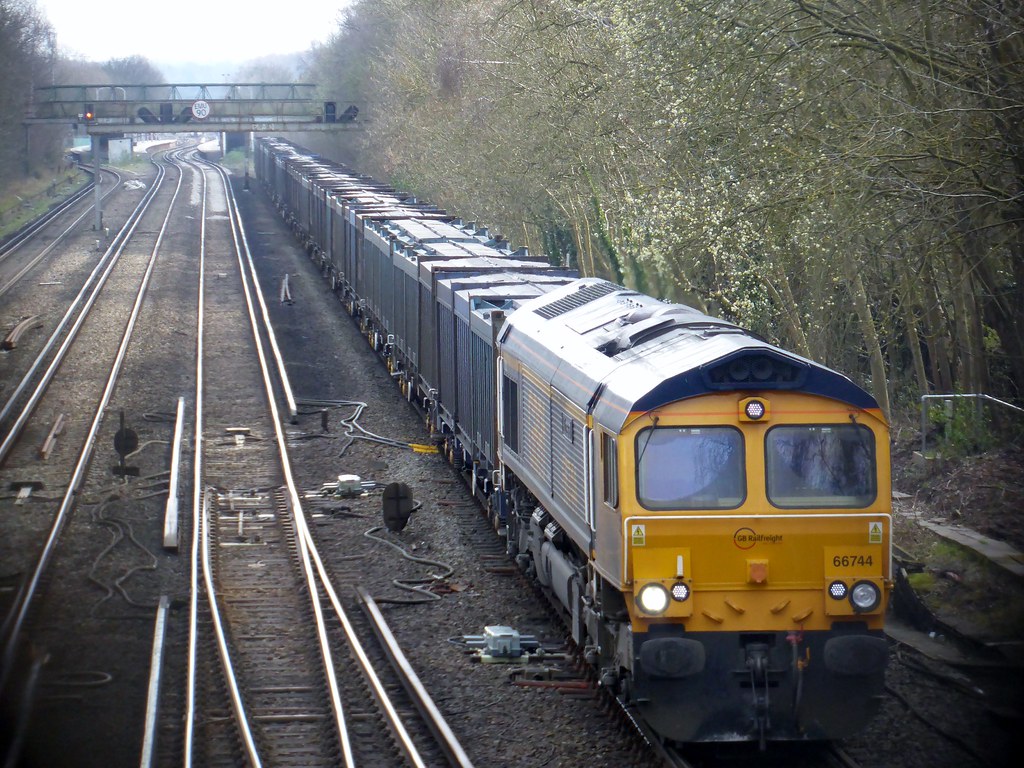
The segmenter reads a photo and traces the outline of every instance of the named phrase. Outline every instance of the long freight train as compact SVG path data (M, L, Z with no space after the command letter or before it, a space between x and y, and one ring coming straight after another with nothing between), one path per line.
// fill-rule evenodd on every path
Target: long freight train
M421 406L450 460L466 473L498 528L506 532L508 551L563 607L573 637L600 671L602 681L664 738L677 741L807 740L840 738L860 730L874 713L883 688L888 652L882 629L892 580L888 426L875 400L843 375L758 339L734 324L597 279L585 279L511 247L505 240L279 139L261 139L256 150L258 176L405 393Z

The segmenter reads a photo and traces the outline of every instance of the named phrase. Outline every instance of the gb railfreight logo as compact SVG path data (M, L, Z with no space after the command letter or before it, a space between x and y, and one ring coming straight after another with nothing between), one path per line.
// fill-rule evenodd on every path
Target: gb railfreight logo
M783 539L782 534L759 534L749 527L739 528L734 534L733 539L735 545L742 550L749 550L759 543L766 544L775 544L780 543Z

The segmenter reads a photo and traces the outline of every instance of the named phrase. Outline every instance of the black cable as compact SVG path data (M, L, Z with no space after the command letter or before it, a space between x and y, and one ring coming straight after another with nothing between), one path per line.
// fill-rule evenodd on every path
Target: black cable
M402 604L418 604L439 601L441 596L429 590L427 586L445 580L454 573L454 567L442 562L412 555L400 545L374 534L384 529L382 526L376 526L364 532L364 536L387 545L398 551L406 559L417 564L436 566L444 571L440 574L436 574L427 578L417 579L393 579L392 584L400 589L413 592L423 596L421 599L379 598L374 599L379 603ZM422 506L422 502L417 502L411 511L414 511Z

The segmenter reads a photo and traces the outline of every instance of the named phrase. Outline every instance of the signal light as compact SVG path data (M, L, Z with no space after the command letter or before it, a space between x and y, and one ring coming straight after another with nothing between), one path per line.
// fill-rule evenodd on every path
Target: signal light
M83 112L83 119L87 122L91 122L95 120L95 114L93 104L85 104Z

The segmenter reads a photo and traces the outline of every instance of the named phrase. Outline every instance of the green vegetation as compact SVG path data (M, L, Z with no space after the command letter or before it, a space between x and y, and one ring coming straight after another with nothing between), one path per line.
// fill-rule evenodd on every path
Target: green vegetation
M33 85L50 81L56 55L53 31L31 0L0 0L0 70L4 74L0 79L0 103L4 108L0 110L0 186L6 186L13 181L36 175L40 167L47 167L47 176L59 162L61 146L53 131L37 131L32 141L28 141L22 121L33 96Z
M72 193L88 180L85 175L72 168L52 177L42 178L31 178L14 187L6 186L0 196L0 240L16 231L28 222L44 213L61 199Z
M41 212L47 205L36 210L30 206L13 205L5 198L10 191L24 199L34 201L40 193L40 181L45 188L68 172L62 156L72 139L72 125L34 125L27 131L23 121L38 97L37 87L68 84L143 83L164 82L162 74L142 56L136 56L97 63L66 57L59 51L54 30L33 0L0 0L0 95L0 170L0 189L4 190L5 199L0 204L0 227L9 231L16 214L20 219L23 210Z
M790 349L848 373L895 416L917 415L918 397L928 393L982 393L1019 401L1024 385L1024 49L1020 3L966 3L956 0L530 0L353 0L333 40L310 51L302 79L322 83L323 98L358 107L365 130L303 137L304 143L364 172L376 175L562 263L735 321ZM20 119L35 84L161 79L140 56L98 64L65 59L55 50L52 31L31 0L0 0L4 23L0 29L0 102L18 107L0 112L0 185L58 165L66 133L38 131L27 144ZM988 438L957 411L943 427L957 451L984 448Z
M936 447L943 457L954 457L971 455L981 453L994 447L997 441L997 436L992 430L986 415L983 402L971 399L956 399L930 405L928 412L928 423L937 429L938 443Z
M232 171L238 174L244 174L247 170L252 171L251 165L244 149L236 149L227 153L221 160L221 164Z
M1024 375L1024 54L1019 4L965 4L955 0L874 1L742 0L356 0L332 42L315 50L307 79L323 84L325 98L358 105L370 128L315 147L365 172L393 180L469 219L479 220L537 251L569 260L586 274L601 276L732 319L772 340L853 375L890 411L911 413L924 392L979 392L1019 399Z
M918 595L924 595L933 591L936 585L936 580L934 575L928 572L921 572L908 575L908 581Z
M916 592L935 614L969 634L985 639L1007 639L1020 637L1024 629L1024 603L1019 599L1021 588L1020 579L973 551L942 539L937 539L931 546L925 560L931 565L928 571L909 575L908 580Z
M145 173L151 168L152 162L149 156L145 153L135 153L133 152L131 156L125 160L116 164L118 169L137 174Z

